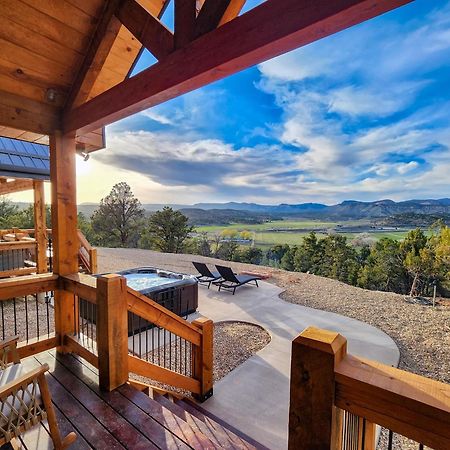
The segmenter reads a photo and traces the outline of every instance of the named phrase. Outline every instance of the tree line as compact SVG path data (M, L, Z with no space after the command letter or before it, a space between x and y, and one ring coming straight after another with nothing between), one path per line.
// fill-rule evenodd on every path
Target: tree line
M435 285L441 295L450 295L450 229L441 219L433 223L429 237L419 228L410 231L402 242L385 237L377 241L363 236L349 242L345 236L335 233L320 239L313 231L298 245L275 245L264 251L254 246L240 245L239 240L251 240L251 233L228 230L210 236L206 233L194 234L194 227L189 224L189 219L180 212L167 207L150 215L146 214L140 202L133 194L129 185L123 182L115 185L107 196L102 200L90 219L79 213L78 218L79 226L92 246L142 248L171 253L188 253L214 257L224 260L273 266L291 271L306 272L335 279L353 285L368 289L415 295L431 295ZM33 206L21 211L4 197L0 202L0 227L33 228ZM47 213L50 225L50 208Z

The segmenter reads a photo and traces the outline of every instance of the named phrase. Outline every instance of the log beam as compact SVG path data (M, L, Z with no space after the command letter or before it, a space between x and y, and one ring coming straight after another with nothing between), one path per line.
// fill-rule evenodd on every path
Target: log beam
M336 0L332 2L328 0L305 1L293 0L269 0L211 32L176 50L160 62L121 83L79 107L65 114L63 127L65 131L77 130L81 133L88 132L193 90L298 47L305 45L407 3L412 0ZM175 28L175 46L180 45Z
M13 181L7 181L2 179L0 182L0 195L4 195L21 191L33 189L33 181L26 179L16 179Z
M46 212L44 188L44 182L40 180L33 181L34 199L34 217L36 248L36 263L37 273L44 273L48 271L47 260L47 237L46 216Z
M53 273L60 275L68 275L78 272L78 245L76 191L76 165L75 160L76 152L75 133L64 135L58 132L50 136L50 163L52 211L53 265ZM77 304L73 294L58 289L55 293L55 331L60 345L57 350L63 352L67 351L63 343L65 335L73 333L74 327L75 308Z
M246 0L207 0L200 10L195 25L194 38L198 37L211 31L218 27L218 26L231 20L238 15ZM223 19L226 14L225 20Z
M175 31L174 33L175 47L178 48L185 46L191 42L194 36L197 11L196 6L196 0L175 0L175 21L174 25Z
M138 41L158 59L162 59L174 50L174 36L170 30L156 18L134 0L125 0L117 12L117 17L128 30L135 36Z
M69 110L85 102L88 98L93 86L99 75L115 41L119 32L121 25L120 21L114 15L121 0L110 0L105 3L105 7L98 25L81 67L66 101L65 109Z

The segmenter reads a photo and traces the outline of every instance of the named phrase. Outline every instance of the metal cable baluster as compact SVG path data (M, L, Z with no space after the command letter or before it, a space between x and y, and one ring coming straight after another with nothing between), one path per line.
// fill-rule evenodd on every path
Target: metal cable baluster
M24 297L25 301L25 312L26 336L26 340L28 343L29 339L29 328L28 311L28 296L26 296Z
M366 420L367 419L363 418L362 428L362 432L361 447L363 449L365 448L365 444L366 426Z
M161 366L161 328L158 327L158 365Z
M138 323L139 341L139 356L141 359L142 355L142 338L141 331L142 327L141 320L141 316L138 316Z
M389 430L388 445L388 450L392 450L393 446L393 431L391 430Z
M146 327L145 332L146 347L145 353L146 351L145 358L147 362L149 359L149 352L148 339L148 335L149 329L150 328Z
M164 365L163 367L167 368L166 353L166 329L163 329L163 355ZM170 369L170 366L169 367Z
M13 298L13 304L14 322L14 334L16 335L18 334L17 323L17 317L16 302L16 298ZM3 307L3 302L2 305Z
M2 330L2 339L5 339L5 327L4 310L4 302L2 301L0 301L1 310L1 314Z
M51 296L48 291L45 296L46 310L47 329L47 337L51 336L50 335L50 320L49 311L49 307Z
M37 339L39 339L40 334L39 317L39 307L38 294L35 294L36 315L36 325Z

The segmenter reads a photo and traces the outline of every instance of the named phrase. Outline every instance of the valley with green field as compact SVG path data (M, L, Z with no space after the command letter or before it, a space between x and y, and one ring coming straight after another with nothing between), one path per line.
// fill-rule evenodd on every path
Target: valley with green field
M235 223L227 225L217 225L197 226L194 230L198 233L207 233L208 237L212 239L219 234L223 235L224 239L245 240L258 247L263 248L278 244L296 245L301 243L305 235L313 231L321 238L330 234L336 234L346 236L350 242L357 238L361 238L377 240L385 237L401 241L412 227L388 227L378 226L367 220L354 220L338 222L334 221L296 219L287 219L285 220L275 220L257 224Z

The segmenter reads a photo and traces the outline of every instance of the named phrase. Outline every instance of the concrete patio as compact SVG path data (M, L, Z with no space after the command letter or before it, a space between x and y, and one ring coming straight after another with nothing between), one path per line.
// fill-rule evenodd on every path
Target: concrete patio
M214 396L202 404L203 407L271 449L286 449L289 400L290 356L292 339L308 326L314 326L339 332L348 339L348 348L350 353L379 361L385 364L397 366L400 354L395 342L381 330L359 321L335 314L288 303L279 298L280 288L266 282L261 282L260 287L246 286L239 288L234 296L227 292L218 292L215 286L208 290L205 286L199 286L199 313L216 321L238 320L254 323L263 327L271 334L272 340L266 347L214 385Z

